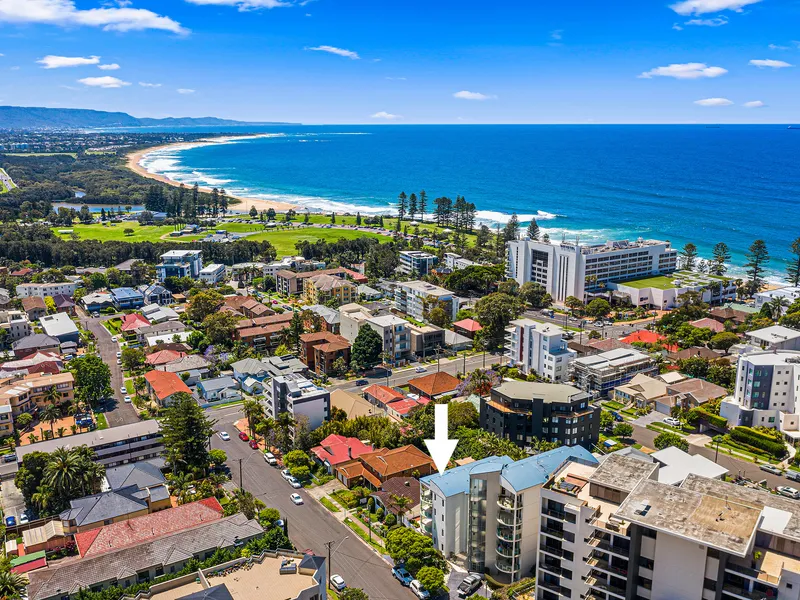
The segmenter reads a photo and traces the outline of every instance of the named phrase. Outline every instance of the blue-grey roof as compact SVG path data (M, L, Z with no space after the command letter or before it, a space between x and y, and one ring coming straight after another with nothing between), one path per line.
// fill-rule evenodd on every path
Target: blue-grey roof
M44 334L31 334L13 343L12 346L14 350L20 350L32 348L48 348L54 346L58 346L60 342L57 338Z
M143 298L142 293L135 289L128 287L121 287L110 290L112 296L118 300L133 299L139 298Z
M544 484L550 477L565 461L577 459L590 462L592 464L598 464L598 462L587 449L579 446L571 447L563 446L553 450L536 455L516 462L505 467L502 471L501 476L517 492L533 487Z
M233 600L233 598L225 584L220 584L178 598L178 600Z
M161 484L165 482L165 478L158 465L151 461L140 461L106 469L105 477L111 490L116 490L127 487L131 485L135 485L140 489Z
M237 387L236 381L233 377L227 376L223 376L215 378L201 381L197 385L203 388L206 392Z
M114 491L100 493L70 501L70 508L62 512L59 516L62 520L75 520L77 526L100 522L124 516L147 508L146 496L147 492L144 492L144 498L138 486L133 485L126 488Z
M468 493L469 489L471 473L484 473L494 471L499 471L505 465L513 463L513 460L507 456L493 456L451 469L446 470L443 475L435 474L421 478L421 482L435 485L442 493L446 497L452 496L461 493Z

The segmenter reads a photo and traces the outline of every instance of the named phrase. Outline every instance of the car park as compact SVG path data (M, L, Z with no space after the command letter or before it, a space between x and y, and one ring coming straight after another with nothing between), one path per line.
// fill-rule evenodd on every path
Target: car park
M458 587L458 596L461 598L465 598L476 592L481 587L482 579L480 575L475 573L470 573L461 583Z
M250 438L249 438L248 434L244 432L240 432L238 435L239 439L243 441L248 442Z
M291 475L287 480L293 488L297 489L302 488L302 484L295 478Z
M223 431L222 431L217 435L224 441L230 441L230 436L227 432Z
M346 588L346 584L342 576L338 574L335 574L330 577L330 585L337 591L341 591Z
M412 592L421 600L427 600L430 598L430 594L422 585L418 580L414 579L409 586Z
M297 493L293 493L290 497L291 501L296 505L301 505L303 504L303 500L301 496Z
M664 423L673 427L680 427L681 423L679 419L672 417L668 417L664 419L663 420Z
M276 466L277 464L277 460L275 456L270 452L265 452L264 454L265 462L270 465L272 466Z
M800 499L800 491L794 488L787 486L779 486L776 490L779 495L794 499Z
M761 470L771 474L779 476L783 475L783 471L779 468L773 465L769 464L762 464L759 468Z
M392 568L392 575L404 586L408 587L413 580L413 576L406 570L404 566L400 565L396 565L396 566Z

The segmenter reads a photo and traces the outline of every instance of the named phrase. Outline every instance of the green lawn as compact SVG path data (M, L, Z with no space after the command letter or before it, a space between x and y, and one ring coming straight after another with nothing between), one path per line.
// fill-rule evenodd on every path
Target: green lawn
M340 512L340 509L332 502L323 496L320 500L320 503L327 509L331 512L334 513Z
M135 390L132 379L126 379L124 382L128 395L133 395L135 394Z
M267 231L244 238L253 241L269 241L276 249L278 256L297 254L295 244L304 240L314 242L321 239L330 242L335 242L342 238L347 239L354 239L364 237L369 237L385 241L389 241L387 236L344 229L328 229L310 228L306 230Z
M82 240L93 239L103 241L127 241L131 242L150 241L157 241L162 235L170 233L174 230L173 226L165 225L154 225L142 226L135 222L114 224L76 224L69 227L53 227L52 231L63 239L70 239L72 234L58 234L60 229L72 229ZM123 231L128 228L135 230L132 235L126 236Z
M97 426L97 430L107 429L108 425L107 420L105 414L101 413L95 413L95 418Z
M693 283L702 285L716 281L728 281L730 278L708 274L703 274L687 271L678 271L666 276L656 276L640 278L622 282L621 284L637 289L652 287L663 290L673 289L677 286L672 282L679 279L686 285Z
M24 157L49 156L53 156L66 155L77 159L77 153L71 152L54 152L50 153L46 152L38 153L33 152L29 153L4 153L8 156Z
M721 442L719 445L719 452L722 454L728 454L737 458L744 460L748 459L752 462L777 464L779 461L770 455L766 454L757 454L747 450L742 449L738 447L732 446L725 442ZM709 442L706 447L713 450L717 449L717 442Z
M662 422L655 422L647 425L646 428L654 431L665 432L670 432L675 433L681 436L685 436L686 432L681 429L668 425Z

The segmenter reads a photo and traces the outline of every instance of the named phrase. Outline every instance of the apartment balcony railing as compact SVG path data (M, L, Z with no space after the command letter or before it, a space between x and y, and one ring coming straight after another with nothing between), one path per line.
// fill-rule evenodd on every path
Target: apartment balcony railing
M539 568L549 573L559 576L561 576L564 570L559 566L553 565L548 563L544 561L539 561Z
M501 509L513 511L522 509L522 505L521 501L518 501L515 506L515 500L505 495L498 496L497 504Z
M602 549L622 556L627 558L629 554L629 549L615 545L598 537L592 536L584 540L592 547Z
M501 528L497 528L496 534L498 539L509 542L515 542L521 540L521 534L512 530L508 530Z
M543 580L537 582L537 585L549 590L555 593L560 595L564 595L566 588L560 585L555 583Z
M564 539L564 531L548 527L542 527L541 532L553 537L560 539Z
M725 566L726 570L732 572L744 575L747 577L771 584L777 586L780 582L780 578L770 575L763 571L757 569L753 569L743 565L738 564L734 562L728 562Z
M512 558L516 557L520 555L520 549L511 546L500 544L496 548L496 553L500 556L508 558Z
M515 518L513 512L504 512L502 509L498 514L497 518L497 522L505 526L510 527L516 528L521 524L519 520Z
M586 578L586 582L588 586L604 592L610 593L623 598L623 600L626 596L626 590L612 585L605 580L594 575L591 575Z
M597 557L592 557L586 561L588 565L594 568L611 573L618 576L627 577L629 570L613 566L607 561Z
M501 560L496 562L496 568L502 572L512 574L520 570L520 565L518 560Z
M589 524L597 528L612 532L618 535L629 537L631 523L625 522L619 522L610 520L608 521L604 521L595 516L589 520Z
M723 584L723 594L731 595L748 600L774 600L779 598L777 592L773 592L770 596L767 592L759 591L749 591L748 589L729 584Z
M564 550L557 547L548 545L544 543L540 543L540 550L549 554L560 557L564 557Z

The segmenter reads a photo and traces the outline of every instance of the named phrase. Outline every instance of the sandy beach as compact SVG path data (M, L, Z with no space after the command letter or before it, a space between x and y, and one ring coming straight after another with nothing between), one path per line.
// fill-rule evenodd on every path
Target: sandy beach
M217 144L227 143L235 139L249 139L263 137L259 135L252 135L248 136L230 136L201 139L195 142L182 142L146 148L130 153L127 157L127 167L142 176L178 187L182 184L165 176L148 172L140 163L145 156L156 151L172 148L178 148L185 149ZM287 203L256 198L239 196L229 193L228 196L240 200L242 203L231 207L231 210L239 212L248 212L252 206L259 212L271 208L281 212L290 209L298 210L298 206ZM211 193L211 188L205 187L199 187L202 192ZM189 184L184 184L189 188Z

